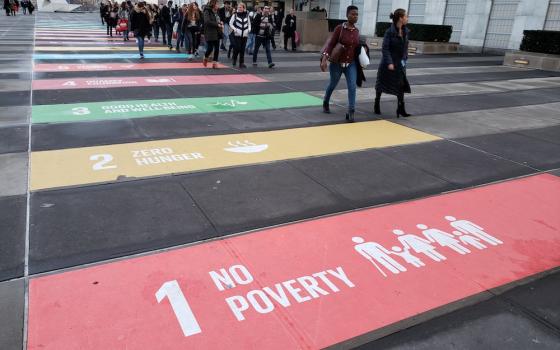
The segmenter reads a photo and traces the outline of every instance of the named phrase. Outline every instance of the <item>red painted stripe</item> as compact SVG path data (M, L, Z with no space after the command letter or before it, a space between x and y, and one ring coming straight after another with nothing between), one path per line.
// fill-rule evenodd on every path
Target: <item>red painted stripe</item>
M151 69L195 69L204 68L201 63L170 63L144 63L140 64L136 63L115 63L83 64L35 64L34 71L39 72L67 72L90 71L101 71L124 70L136 70L140 69L144 70ZM219 68L225 68L225 66L220 63Z
M126 87L161 86L219 84L231 84L267 82L268 81L254 75L246 74L234 74L232 75L218 75L196 76L159 76L135 77L88 78L64 79L55 79L33 80L33 90L83 89L109 88Z
M546 174L400 204L377 208L300 223L166 252L33 279L30 283L29 318L29 349L262 349L323 348L499 286L560 266L560 178ZM462 221L456 226L473 233L455 237L471 244L460 243L471 251L463 256L448 246L425 242L409 252L421 260L409 258L408 264L403 257L379 252L381 245L386 252L403 245L391 230L398 229L416 237L424 235L416 225L421 224L450 233L454 230L444 217L451 215ZM155 293L164 285L172 287L177 282L196 319L201 333L183 331L165 294L157 302ZM229 270L227 285L213 281L209 272L222 269ZM403 271L395 275L383 266L382 261L398 264ZM482 232L502 241L493 245L480 239ZM371 253L377 260L368 261L355 248ZM361 237L370 244L356 246L352 237ZM447 259L437 262L426 255L436 256L436 251ZM483 231L476 231L472 223L481 226ZM425 237L437 237L431 230ZM185 311L184 304L176 310ZM411 263L425 265L416 268Z

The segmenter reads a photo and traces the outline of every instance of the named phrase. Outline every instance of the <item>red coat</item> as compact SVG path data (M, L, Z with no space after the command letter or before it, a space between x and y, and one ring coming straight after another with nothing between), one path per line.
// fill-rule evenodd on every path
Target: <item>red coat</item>
M356 49L360 46L359 39L359 30L356 28L349 29L346 22L342 24L337 26L334 31L325 48L323 53L325 53L330 56L331 53L338 41L344 46L344 50L340 58L340 63L352 63L356 57Z

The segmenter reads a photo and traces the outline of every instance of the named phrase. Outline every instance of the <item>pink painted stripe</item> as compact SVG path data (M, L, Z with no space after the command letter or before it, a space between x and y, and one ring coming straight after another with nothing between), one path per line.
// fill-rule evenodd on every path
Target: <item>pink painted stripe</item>
M36 36L36 41L49 40L57 40L72 41L86 43L92 41L123 41L123 37L112 37L114 38L106 37L90 37L86 38L80 37L71 38L66 36L38 36L37 38ZM129 38L133 38L132 34Z
M68 72L91 71L105 71L128 70L165 69L196 69L205 68L199 63L173 63L168 63L115 63L83 64L35 64L34 71L39 72ZM218 68L225 68L226 66L220 64Z
M88 89L107 88L130 87L157 86L197 85L230 84L254 83L269 82L257 76L248 74L236 74L232 75L187 76L131 77L93 78L59 79L53 79L33 80L33 90L49 90L72 89Z

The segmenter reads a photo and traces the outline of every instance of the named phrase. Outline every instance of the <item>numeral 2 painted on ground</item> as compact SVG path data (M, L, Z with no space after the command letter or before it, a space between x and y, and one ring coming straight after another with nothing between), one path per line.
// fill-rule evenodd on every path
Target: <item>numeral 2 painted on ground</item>
M90 160L94 161L98 161L94 164L93 163L92 169L96 171L100 170L104 170L117 168L117 166L115 165L106 165L109 163L114 159L112 155L110 154L96 154L91 156L90 155Z

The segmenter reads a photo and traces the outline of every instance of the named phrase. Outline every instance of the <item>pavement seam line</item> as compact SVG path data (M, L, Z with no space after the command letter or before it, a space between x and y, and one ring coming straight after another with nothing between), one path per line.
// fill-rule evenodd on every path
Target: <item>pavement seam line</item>
M30 189L31 167L31 155L32 133L32 117L33 95L33 81L34 77L33 66L34 64L33 57L31 57L31 72L30 95L30 108L31 110L27 117L28 127L28 147L27 151L28 157L27 180L26 216L25 242L24 271L24 298L23 331L23 350L27 350L28 336L29 306L29 260L30 238L30 201L31 193ZM38 11L34 17L33 26L33 33L35 34L35 26L39 13ZM34 53L35 43L35 36L34 34L32 46Z

